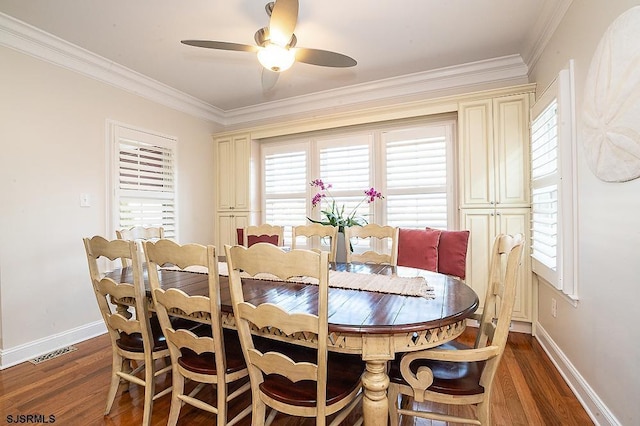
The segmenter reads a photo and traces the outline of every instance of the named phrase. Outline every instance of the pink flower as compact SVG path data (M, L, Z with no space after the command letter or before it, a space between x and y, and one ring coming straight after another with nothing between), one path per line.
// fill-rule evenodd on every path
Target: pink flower
M365 196L361 200L349 213L345 212L345 205L338 206L335 199L329 190L333 185L324 182L322 179L316 179L310 182L310 186L318 188L319 192L314 195L311 201L313 208L320 206L326 199L328 204L326 209L320 212L325 217L321 220L307 218L310 222L336 226L342 231L345 227L356 226L361 226L367 224L367 220L363 217L356 216L358 209L364 202L371 203L378 199L384 198L381 193L377 191L372 187L364 192Z
M326 184L320 179L316 179L311 182L310 181L310 186L314 186L319 188L323 191L324 191L331 188L333 186L330 184Z
M373 187L368 190L363 191L368 198L368 203L374 202L376 198L380 199L384 198L381 193L377 191Z
M315 207L319 204L320 204L323 198L327 196L324 194L318 193L314 195L314 196L312 199L312 206Z

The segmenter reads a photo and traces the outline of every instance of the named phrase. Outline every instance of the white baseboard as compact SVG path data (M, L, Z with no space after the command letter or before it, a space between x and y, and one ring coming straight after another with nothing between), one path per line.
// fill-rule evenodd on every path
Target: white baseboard
M0 370L13 366L50 352L88 339L106 333L106 328L103 321L101 320L60 333L30 342L11 348L0 350Z
M600 398L598 396L542 326L541 324L537 323L535 337L565 380L596 426L620 426L621 424Z

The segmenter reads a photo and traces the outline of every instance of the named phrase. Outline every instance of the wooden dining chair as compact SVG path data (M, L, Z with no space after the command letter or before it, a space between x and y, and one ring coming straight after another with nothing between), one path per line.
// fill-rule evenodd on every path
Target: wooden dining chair
M170 350L173 379L173 388L168 425L176 425L182 404L186 403L217 415L217 426L233 426L252 411L250 404L232 418L228 420L228 404L234 399L249 391L248 371L244 360L238 335L235 331L222 328L218 266L215 247L195 244L180 245L170 240L160 240L156 242L145 242L145 252L149 273L149 280L155 307ZM206 268L208 279L208 296L200 295L189 295L181 290L173 288L161 289L158 268L166 265L182 269L190 267ZM209 319L210 323L194 328L186 324L178 325L170 320L170 315L186 315L196 314L201 318ZM215 406L197 397L197 393L207 384L214 386L217 394L217 402ZM185 393L185 381L198 382L196 388L190 393ZM231 384L238 384L234 391L230 391Z
M252 425L270 425L278 412L294 416L316 418L316 425L326 425L330 415L330 425L339 425L362 400L361 376L364 370L364 363L356 356L328 352L328 282L329 270L328 253L303 250L293 250L288 252L269 244L259 243L248 248L240 246L225 246L229 275L229 282L235 318L251 380L253 412ZM241 272L252 277L260 273L270 273L284 280L297 276L317 278L319 285L303 293L309 295L298 304L286 306L245 300ZM266 330L269 336L316 336L317 347L309 347L256 337L252 332ZM298 310L312 305L312 312ZM362 424L362 417L350 424ZM267 407L272 409L265 421Z
M150 240L155 240L164 238L164 227L154 227L134 226L134 227L116 230L116 235L117 239L134 241L138 242ZM122 266L125 267L132 265L128 259L123 259ZM143 256L142 250L140 252Z
M353 226L345 228L345 239L347 258L347 263L357 262L362 263L389 264L393 266L397 266L398 242L398 228L386 225L369 224L362 226ZM353 239L369 239L372 246L376 241L386 242L390 241L391 245L390 250L378 252L372 249L359 253L350 249L357 244Z
M243 244L245 247L249 247L259 242L266 242L278 246L282 246L284 243L284 227L275 225L263 224L261 225L244 227L243 238Z
M156 361L169 357L169 351L156 316L150 314L144 286L143 271L138 251L139 247L134 241L118 240L109 241L100 236L83 239L89 266L90 275L94 292L111 341L112 351L112 365L111 382L108 393L105 415L109 414L122 379L144 387L144 403L142 425L150 425L153 401L171 391L170 386L155 395L155 378L170 371L170 366L156 368ZM132 280L128 282L118 282L101 274L98 263L100 258L112 260L125 259L131 262ZM127 304L134 302L133 314L116 303L121 300ZM135 361L139 365L132 370L131 361Z
M407 415L439 421L480 425L491 425L490 405L492 384L506 344L515 300L518 275L523 256L524 238L521 233L514 236L498 235L495 240L492 253L489 279L483 312L481 316L476 316L479 320L479 328L474 347L470 348L459 342L453 341L433 349L407 353L392 362L389 370L390 382L388 390L391 426L398 426L400 415ZM475 406L475 417L464 417L445 412L423 411L415 407L409 399L403 399L403 405L398 400L400 395L409 397L420 404L425 401L450 405L466 405Z
M311 223L313 224L294 226L292 228L292 243L291 248L295 249L298 243L297 242L298 237L305 237L307 240L315 237L319 237L317 246L321 247L321 238L329 238L329 262L336 262L338 227L316 223Z

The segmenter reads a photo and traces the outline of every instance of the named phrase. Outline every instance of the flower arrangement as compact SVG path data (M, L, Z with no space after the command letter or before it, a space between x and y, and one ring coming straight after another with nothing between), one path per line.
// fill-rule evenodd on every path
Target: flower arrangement
M383 195L372 187L364 191L364 197L355 207L352 211L346 214L344 204L339 208L334 198L329 191L332 185L324 182L320 179L316 179L309 183L313 187L318 188L319 192L312 198L312 207L314 208L321 205L324 199L329 204L329 208L321 210L321 214L325 216L325 220L316 220L309 218L307 219L314 223L319 223L325 225L337 226L340 232L344 232L344 227L361 226L368 223L365 218L356 215L358 207L364 202L371 203L378 199L384 199Z

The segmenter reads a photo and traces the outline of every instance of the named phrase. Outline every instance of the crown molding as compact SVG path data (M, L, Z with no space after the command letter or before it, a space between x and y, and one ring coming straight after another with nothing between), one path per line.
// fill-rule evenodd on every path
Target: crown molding
M229 128L245 126L284 118L312 116L319 114L334 113L338 110L368 109L445 95L454 92L471 92L485 89L489 86L495 87L522 84L528 82L528 68L520 55L512 55L359 84L226 111L218 108L68 42L0 12L0 45L82 74L169 107Z
M524 58L529 70L532 70L541 56L546 46L558 27L567 11L571 5L573 0L547 0L543 6L543 10L538 19L528 39L527 45L524 50Z
M104 58L7 15L0 12L0 45L10 48L31 56L65 68L140 96L174 109L207 120L220 124L224 123L224 111L214 107L200 100Z
M334 111L336 107L367 108L393 103L405 102L437 96L449 89L456 88L472 91L480 90L489 83L505 85L520 84L527 82L528 68L519 54L490 59L370 82L266 103L226 111L226 125L231 127L254 122L259 122L276 119L285 116Z

